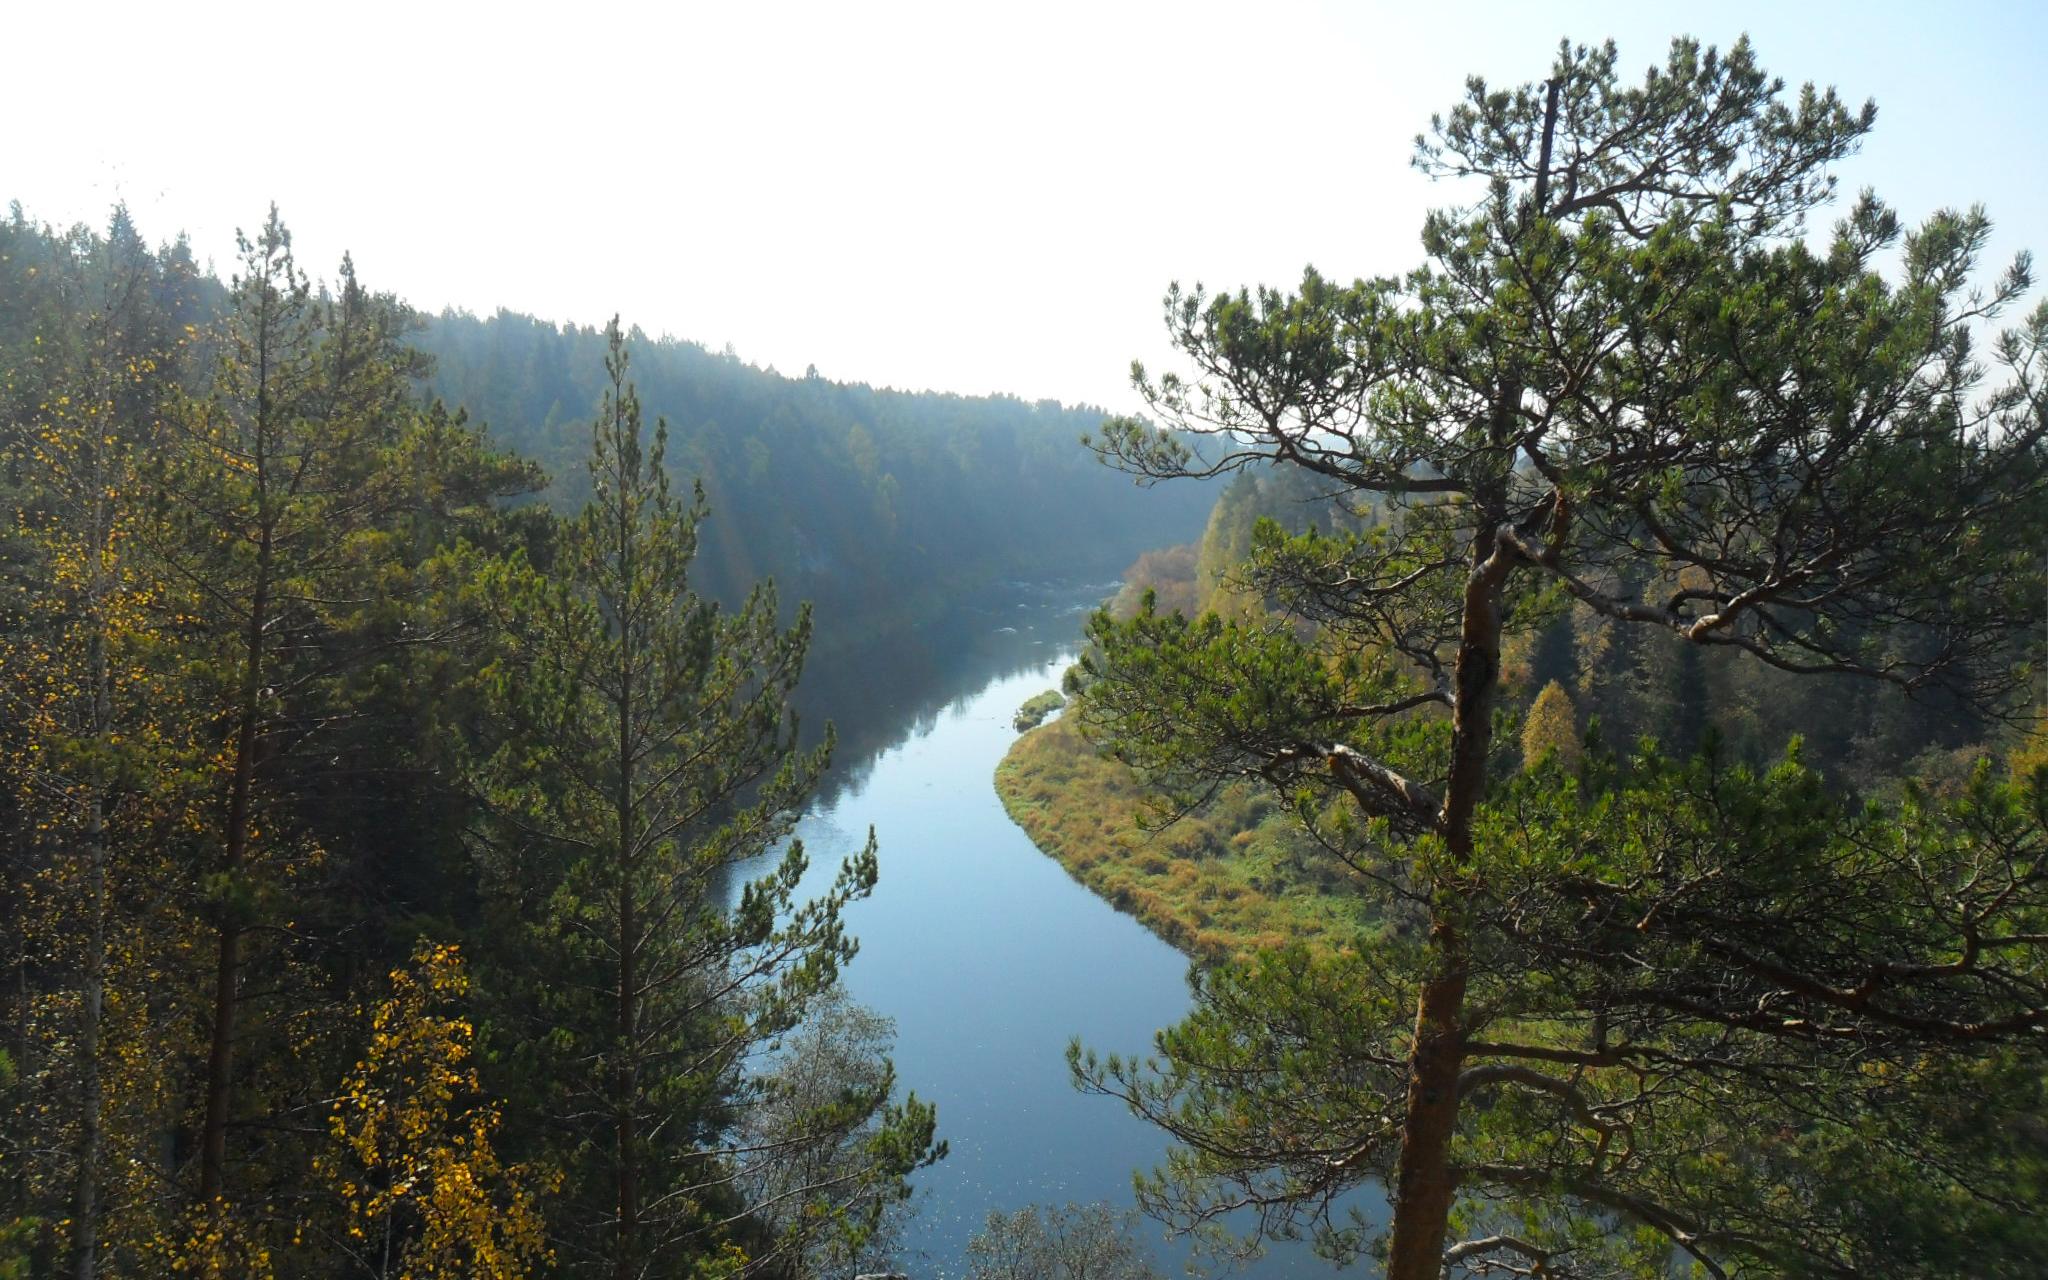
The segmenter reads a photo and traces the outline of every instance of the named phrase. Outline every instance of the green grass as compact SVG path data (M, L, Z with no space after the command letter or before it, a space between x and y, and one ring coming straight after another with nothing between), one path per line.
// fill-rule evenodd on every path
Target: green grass
M1047 690L1026 700L1013 717L1013 724L1020 731L1029 730L1041 724L1047 716L1063 707L1067 699L1057 690Z
M1364 945L1380 931L1367 899L1348 871L1310 843L1277 801L1247 786L1230 788L1202 809L1157 832L1140 829L1147 793L1127 767L1096 755L1064 716L1021 736L996 771L995 787L1012 819L1080 882L1194 958L1213 959L1293 942L1335 947Z

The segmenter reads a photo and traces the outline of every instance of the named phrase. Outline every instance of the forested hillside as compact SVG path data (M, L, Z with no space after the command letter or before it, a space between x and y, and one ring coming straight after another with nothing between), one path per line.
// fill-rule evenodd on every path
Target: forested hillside
M180 245L153 251L119 210L105 232L40 228L16 211L0 230L0 706L0 966L0 1275L520 1277L544 1270L669 1275L807 1274L885 1249L912 1171L941 1155L932 1108L904 1094L888 1061L890 1023L844 998L836 979L857 948L840 915L877 882L873 842L801 895L808 859L790 832L829 763L830 747L799 745L791 704L813 636L811 612L757 582L728 607L693 588L707 503L667 469L665 432L640 408L623 333L602 336L570 493L541 504L542 470L419 391L431 364L402 302L364 286L345 259L325 287L310 281L276 212L242 244L229 280L205 277Z
M774 578L785 601L811 600L821 619L820 645L828 650L929 618L946 599L1005 578L1109 577L1147 546L1196 535L1213 498L1199 486L1141 487L1101 466L1079 440L1102 421L1100 409L997 395L973 397L788 376L684 340L651 337L629 326L628 337L648 416L669 421L671 473L704 484L712 511L703 532L698 579L708 594L733 604L758 579ZM505 310L491 316L406 313L419 393L467 416L495 445L541 466L548 503L570 510L587 495L588 408L604 384L602 324L557 323ZM55 303L60 288L44 275L57 241L80 234L40 226L18 205L11 210L7 269L16 287L0 307L0 322L26 341L30 317ZM201 347L225 297L222 282L203 273L179 241L164 251L180 272L175 319Z
M648 339L632 333L636 373L648 411L671 422L671 463L678 475L701 477L713 508L702 550L704 583L713 594L729 599L757 578L774 577L785 598L815 601L825 645L928 614L939 601L995 579L1112 574L1148 545L1195 534L1211 499L1201 488L1143 490L1098 464L1078 440L1100 422L1101 412L1054 402L909 392L782 375L684 341ZM581 501L587 430L578 420L602 382L601 332L502 311L489 319L450 313L428 320L416 343L435 360L425 384L432 394L488 423L494 440L540 462L553 478L550 499L566 505Z

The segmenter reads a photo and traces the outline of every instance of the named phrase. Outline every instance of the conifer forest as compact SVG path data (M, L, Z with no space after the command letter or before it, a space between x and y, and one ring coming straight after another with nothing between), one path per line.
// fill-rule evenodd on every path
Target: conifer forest
M518 312L522 264L453 304L293 240L347 241L319 203L245 208L231 241L201 241L118 192L84 221L17 199L0 228L0 1280L541 1280L1047 1280L2009 1278L2048 1276L2048 308L2018 232L2048 235L2037 208L1991 209L1968 187L1893 195L1863 167L1935 137L1912 118L1891 151L1859 63L1792 65L1767 40L1671 38L1658 45L1540 41L1510 59L1442 24L1461 75L1396 103L1407 151L1351 155L1405 219L1368 270L1196 284L1239 258L1179 262L1143 347L1081 353L1130 382L1110 406L792 375L632 316ZM1058 190L1058 150L998 129L986 141L1048 165L1003 198L1119 223L1119 202L1234 202L1244 238L1317 203L1318 174L1276 174L1223 143L1255 101L1272 136L1326 126L1224 77L1178 123L1219 135L1208 177L1128 153L1134 191ZM1001 354L1000 310L1064 309L1009 357L1069 348L1113 299L1011 276L995 230L979 241L983 306L934 328ZM2048 170L2032 113L1997 122L2016 183ZM659 261L661 243L574 236L526 252ZM758 268L790 313L839 305L824 283L778 286L769 252ZM946 180L934 146L876 182ZM2014 6L2014 48L2048 32Z

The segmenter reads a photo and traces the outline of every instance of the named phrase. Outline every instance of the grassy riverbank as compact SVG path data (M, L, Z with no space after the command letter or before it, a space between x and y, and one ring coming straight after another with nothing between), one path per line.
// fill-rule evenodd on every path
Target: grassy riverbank
M995 787L1008 812L1039 848L1060 862L1077 880L1192 957L1206 959L1293 942L1327 946L1356 945L1377 934L1378 924L1361 911L1361 899L1328 855L1319 856L1271 797L1244 787L1230 789L1206 807L1156 832L1140 828L1145 793L1127 767L1100 757L1082 740L1069 717L1061 717L1020 737L996 771Z

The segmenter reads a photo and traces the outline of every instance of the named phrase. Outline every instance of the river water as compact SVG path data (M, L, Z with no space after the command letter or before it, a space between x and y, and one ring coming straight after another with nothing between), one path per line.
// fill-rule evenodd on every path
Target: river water
M1131 1205L1131 1171L1159 1163L1165 1138L1112 1101L1074 1090L1063 1055L1074 1036L1101 1052L1144 1053L1156 1031L1187 1010L1186 958L1074 881L1011 822L993 790L992 771L1017 736L1010 719L1025 698L1058 684L1085 614L1112 586L1011 584L997 597L961 604L942 622L864 653L831 655L815 671L806 713L829 716L842 727L836 785L799 825L817 876L827 875L876 828L881 879L872 897L847 913L862 948L843 978L853 997L896 1020L898 1080L935 1104L950 1156L916 1178L918 1211L907 1232L906 1268L918 1280L960 1275L965 1245L992 1210L1071 1201ZM1281 1246L1234 1274L1258 1277L1329 1277L1335 1273L1301 1246ZM1139 1227L1170 1276L1186 1258L1158 1224L1141 1218Z

